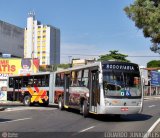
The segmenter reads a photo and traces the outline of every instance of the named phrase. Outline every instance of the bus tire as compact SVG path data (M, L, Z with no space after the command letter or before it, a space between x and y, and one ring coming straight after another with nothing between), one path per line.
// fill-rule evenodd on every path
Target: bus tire
M82 109L83 115L84 117L88 117L89 113L88 104L87 100L84 100L83 103Z
M31 97L28 95L26 95L23 100L23 104L26 106L30 106L31 104Z
M61 97L59 97L58 102L58 107L61 111L62 110L64 109L64 105L63 98Z

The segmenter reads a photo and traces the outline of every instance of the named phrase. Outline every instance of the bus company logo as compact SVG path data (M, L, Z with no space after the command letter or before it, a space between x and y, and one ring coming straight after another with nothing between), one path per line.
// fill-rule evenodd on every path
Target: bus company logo
M134 66L128 65L124 65L110 64L105 64L107 65L103 65L103 69L108 69L121 70L125 70L134 71L134 69L135 71Z
M31 87L27 87L28 90L32 97L31 98L31 103L36 102L43 103L42 99L44 99L46 102L48 100L47 91L45 90L38 90L40 89L36 86L35 85L33 90Z

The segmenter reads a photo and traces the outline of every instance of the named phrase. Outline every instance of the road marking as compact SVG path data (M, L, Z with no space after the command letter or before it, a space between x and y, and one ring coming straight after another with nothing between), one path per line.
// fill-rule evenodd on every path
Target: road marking
M150 128L144 136L143 138L147 138L151 135L150 134L160 121L160 117Z
M157 106L155 105L151 105L147 107L149 107L149 108Z
M78 132L80 133L84 132L95 127L96 126L91 126L91 127L84 129Z
M19 119L8 121L0 122L1 123L7 123L14 122L27 120L31 119L33 118L21 118L23 119Z
M6 112L16 111L29 110L40 110L38 111L45 110L47 111L52 110L56 110L58 108L39 108L29 107L27 108L8 108L5 110L3 111Z

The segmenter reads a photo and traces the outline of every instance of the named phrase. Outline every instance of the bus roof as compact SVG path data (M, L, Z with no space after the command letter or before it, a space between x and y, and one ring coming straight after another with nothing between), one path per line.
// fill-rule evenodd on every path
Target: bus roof
M37 73L33 73L23 74L15 75L11 75L8 77L12 77L23 76L28 76L39 75L43 75L47 74L45 75L53 73L51 72L39 72Z
M77 70L87 68L96 66L100 66L100 63L102 62L94 62L96 63L92 63L85 65L83 65L75 67L70 68L57 71L55 73L67 72L68 71Z
M73 67L66 69L58 70L60 71L51 72L47 71L49 72L44 72L32 73L26 74L14 75L8 76L10 77L25 76L42 75L54 73L68 72L69 71L83 69L93 67L100 66L102 64L115 64L130 65L135 65L139 66L137 64L133 63L122 62L116 61L106 61L100 62L102 61L98 61L94 63L92 63L85 65L74 67Z

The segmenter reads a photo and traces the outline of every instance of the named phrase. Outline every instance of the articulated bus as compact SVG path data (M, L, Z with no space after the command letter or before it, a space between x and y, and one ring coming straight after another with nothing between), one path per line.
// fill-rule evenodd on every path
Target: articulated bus
M61 71L41 73L27 75L21 76L10 76L8 80L8 93L12 99L15 99L16 92L19 99L26 105L30 105L35 103L39 103L44 105L53 104L58 104L59 109L70 108L78 109L86 117L89 113L98 114L113 114L117 115L126 114L134 114L142 112L143 102L143 84L140 73L138 64L110 61L105 62L98 62L90 64L72 68L66 69Z

